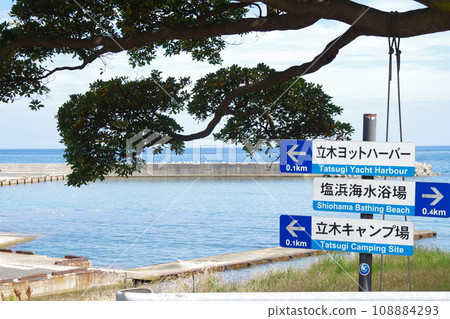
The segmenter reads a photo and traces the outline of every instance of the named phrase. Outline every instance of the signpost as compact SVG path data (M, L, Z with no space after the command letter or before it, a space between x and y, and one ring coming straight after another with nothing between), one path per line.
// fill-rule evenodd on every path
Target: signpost
M450 218L450 183L432 183L395 180L375 180L314 178L313 207L316 210L327 211L335 211L359 213L380 214L403 216L414 216Z
M360 272L358 280L358 291L372 291L372 260L373 255L369 253L359 253L359 266ZM363 119L363 141L376 141L376 122L377 118L376 114L364 114ZM360 219L373 219L373 214L360 213ZM368 175L370 176L363 176L360 178L364 179L373 180L375 176ZM412 159L414 167L415 167L415 159L415 155ZM362 267L366 270L364 275L361 271ZM414 169L414 174L415 172L415 168Z
M381 142L326 141L318 140L308 141L296 140L282 140L280 144L280 172L289 173L320 174L341 175L382 176L414 176L415 170L415 145L411 143Z
M372 253L412 256L413 252L414 231L412 222L397 221L373 220L373 214L384 214L403 216L415 216L449 218L450 214L450 183L433 183L375 180L373 176L385 176L408 177L415 175L415 145L410 143L375 142L376 130L376 114L364 114L363 142L309 140L282 140L280 144L280 172L287 173L318 174L325 175L361 175L362 179L315 178L314 183L313 208L317 210L361 213L360 219L331 218L311 216L296 216L284 215L280 216L280 246L292 248L305 248L359 253L359 291L371 291L372 279Z
M330 218L329 217L280 215L280 247L311 249L372 254L404 255L409 256L413 254L414 236L413 223L404 221L390 221L366 219Z

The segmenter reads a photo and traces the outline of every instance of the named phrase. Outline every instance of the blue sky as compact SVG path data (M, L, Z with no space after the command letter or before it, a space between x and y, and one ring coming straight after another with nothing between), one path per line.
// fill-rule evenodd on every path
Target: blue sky
M45 101L46 108L36 112L29 110L26 98L10 104L0 104L0 148L62 148L54 117L58 108L73 93L84 93L88 88L88 84L98 79L106 80L117 75L126 75L132 78L148 75L153 68L163 71L163 75L176 77L189 75L194 80L209 72L213 72L221 67L191 61L190 57L185 55L169 59L159 58L149 67L134 69L127 65L126 55L121 53L96 62L84 71L58 73L50 82L51 92ZM401 40L402 58L401 81L402 92L403 140L418 145L450 145L450 97L449 93L450 57L450 31ZM304 77L309 81L323 85L325 92L333 97L333 102L345 109L339 120L350 122L355 128L353 140L362 140L362 119L364 113L378 113L378 140L385 141L388 55L388 46L386 38L361 37L343 49L334 62L317 72ZM243 37L227 37L228 42L241 44L229 46L222 54L224 60L223 67L234 63L251 68L261 61L279 70L306 62L323 50L326 44L346 30L346 25L336 22L321 22L305 30L253 34ZM402 11L422 7L413 0L376 1L359 1L380 9ZM392 99L391 106L393 116L390 123L390 140L397 141L399 137L396 99ZM182 113L178 118L188 133L198 130L200 125ZM0 20L6 19L10 1L0 1ZM60 57L53 62L58 65L72 62L69 58ZM100 76L100 68L104 68L106 62L106 71ZM393 97L397 96L393 82Z

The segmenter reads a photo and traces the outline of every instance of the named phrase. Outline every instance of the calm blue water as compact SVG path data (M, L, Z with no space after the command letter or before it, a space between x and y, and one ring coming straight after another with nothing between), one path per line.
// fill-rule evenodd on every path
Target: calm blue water
M65 159L63 157L64 149L0 149L0 163L65 163Z
M355 214L347 214L328 212L317 212L312 209L312 179L294 178L232 178L186 178L158 179L145 179L111 180L101 183L94 183L82 188L70 188L59 182L21 185L0 188L0 231L36 234L41 237L31 242L19 245L15 249L31 250L44 255L60 257L70 253L89 257L96 266L111 266L115 268L127 268L248 250L278 246L279 216L283 214L332 216L356 218ZM442 147L418 147L416 159L434 165L434 170L443 175L419 179L423 181L450 182L450 146ZM450 251L450 219L426 218L411 218L416 229L437 230L438 238L420 241L424 244L438 246ZM396 218L388 215L387 220Z

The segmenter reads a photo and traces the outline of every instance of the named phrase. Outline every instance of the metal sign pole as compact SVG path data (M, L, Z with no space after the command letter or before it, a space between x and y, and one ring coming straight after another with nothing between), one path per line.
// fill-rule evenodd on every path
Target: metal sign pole
M360 253L359 256L359 280L358 291L372 291L372 254ZM364 114L363 131L363 141L376 141L376 124L377 114ZM359 215L361 219L373 219L373 214L365 214L363 213ZM374 179L374 176L362 176L362 179Z

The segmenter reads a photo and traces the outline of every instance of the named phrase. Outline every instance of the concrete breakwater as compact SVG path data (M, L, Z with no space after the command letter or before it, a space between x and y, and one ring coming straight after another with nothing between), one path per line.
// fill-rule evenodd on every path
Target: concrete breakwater
M4 179L0 179L0 186L16 185L23 184L34 183L38 183L50 181L54 181L63 180L65 179L65 175L55 175L57 176L45 175L47 176L27 177L21 177L13 178L9 177Z
M62 163L0 163L0 181L7 178L34 177L49 175L64 175L72 173L69 165Z
M67 255L63 258L57 258L38 255L30 251L15 251L11 249L0 249L0 292L2 299L8 296L22 296L22 301L27 298L26 294L28 290L34 296L42 296L60 293L78 291L85 291L94 285L99 286L104 286L115 285L126 280L126 271L94 268L88 258L80 256Z
M281 173L279 167L279 163L176 163L156 163L144 165L141 171L133 174L133 176L140 177L291 177L312 177L321 175L301 174L289 174ZM0 184L5 185L16 184L30 182L35 182L59 180L66 175L71 173L71 169L68 165L61 163L50 164L46 163L28 163L26 164L0 164ZM420 163L416 162L415 168L416 176L428 176L439 175L432 171L432 166L425 163ZM117 175L112 174L108 177L114 177Z

